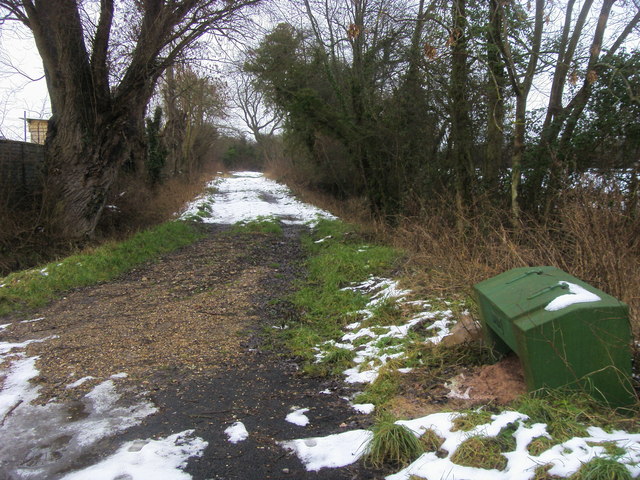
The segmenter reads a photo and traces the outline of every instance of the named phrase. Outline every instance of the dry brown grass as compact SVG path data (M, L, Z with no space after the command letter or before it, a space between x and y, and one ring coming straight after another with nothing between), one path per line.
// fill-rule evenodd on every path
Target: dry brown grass
M204 171L191 177L176 177L170 178L154 188L149 187L144 179L133 176L122 176L115 187L113 187L107 204L113 206L105 209L97 232L100 237L117 238L129 235L134 232L170 219L187 203L203 192L206 183L213 179L216 173L221 170L219 164L211 164Z
M409 252L410 260L407 264L407 273L416 287L441 294L469 293L472 285L512 268L539 265L556 266L629 304L634 332L640 335L640 219L629 215L615 195L577 189L568 195L558 213L558 220L553 226L532 222L517 228L507 227L500 217L500 212L490 211L474 218L463 218L464 229L461 233L456 222L452 222L449 214L432 210L418 217L403 219L396 228L388 229L385 233L390 241Z
M523 266L548 265L555 266L629 304L631 323L635 337L640 336L640 215L633 215L625 210L625 199L620 193L589 187L574 189L564 195L562 204L552 224L528 221L515 228L509 223L508 212L494 207L476 208L477 214L456 215L452 211L452 199L440 199L418 209L420 213L410 217L400 218L395 226L386 225L372 218L363 199L340 201L329 195L310 190L307 183L283 163L268 173L274 177L284 181L305 201L313 203L332 212L344 220L361 225L366 231L373 232L387 242L405 250L409 258L405 265L405 274L414 289L427 295L469 295L474 284L510 269Z
M189 178L183 177L170 178L155 188L151 188L144 179L129 175L122 175L112 189L106 205L113 205L118 208L106 207L93 239L88 242L69 242L55 238L46 231L46 220L42 216L38 199L24 199L18 207L14 201L0 198L0 276L4 276L12 271L29 268L69 254L79 248L92 244L99 244L104 240L124 238L135 232L170 219L188 202L202 192L206 183L212 179L217 172L222 170L220 164L210 163L202 172Z
M16 269L28 267L39 261L45 248L42 242L42 234L40 224L41 220L36 200L30 201L25 201L17 207L14 201L5 198L0 200L0 275L4 275L10 271Z

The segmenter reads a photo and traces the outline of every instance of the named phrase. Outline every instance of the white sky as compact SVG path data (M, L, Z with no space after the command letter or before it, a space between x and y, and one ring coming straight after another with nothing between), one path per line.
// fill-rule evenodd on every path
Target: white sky
M27 118L47 118L51 115L47 89L41 60L31 35L26 28L16 23L1 25L0 48L0 136L14 140L24 140L24 123L22 119L26 111Z

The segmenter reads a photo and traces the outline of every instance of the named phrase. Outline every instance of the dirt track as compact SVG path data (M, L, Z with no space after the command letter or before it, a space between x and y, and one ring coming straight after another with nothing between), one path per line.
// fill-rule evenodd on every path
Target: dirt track
M116 381L118 388L132 398L147 397L159 411L116 438L103 439L73 462L72 469L91 464L111 453L126 440L166 436L189 428L209 443L202 458L191 460L186 469L196 479L350 479L381 478L380 474L355 467L307 473L300 462L278 446L277 441L326 434L370 424L371 418L357 414L342 397L350 394L343 386L299 376L295 362L272 347L265 331L296 316L290 305L282 300L302 273L298 227L288 227L283 237L258 235L229 235L220 227L208 227L207 238L106 284L71 292L65 297L33 315L44 319L37 322L14 324L6 340L57 335L48 341L29 345L26 354L40 356L37 365L42 403L53 399L73 405L97 383L123 371L129 375ZM223 430L237 419L245 423L250 438L234 445L228 442ZM302 428L283 420L293 406L309 408L310 425ZM72 381L88 376L96 377L75 388L66 388ZM4 464L5 478L10 478L11 465ZM333 392L328 395L318 393L328 388Z

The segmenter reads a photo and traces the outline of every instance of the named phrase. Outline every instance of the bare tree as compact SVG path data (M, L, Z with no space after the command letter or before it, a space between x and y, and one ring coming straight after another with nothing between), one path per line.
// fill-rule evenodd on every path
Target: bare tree
M581 42L585 43L585 25L590 15L595 16L592 0L584 1L575 22L573 16L574 1L570 0L565 7L563 28L559 41L549 101L539 143L541 159L530 181L533 203L541 205L545 204L545 215L551 205L551 194L558 183L553 171L551 159L561 157L567 149L577 123L581 116L591 95L595 83L603 70L607 68L607 59L613 56L640 22L640 6L633 7L617 35L605 35L608 28L609 18L616 0L604 0L598 12L593 30L586 30L591 36L588 52L580 54L579 47ZM565 90L568 82L578 85L581 75L583 80L579 86L567 100ZM541 188L545 180L550 189ZM543 201L543 195L547 195L547 200Z
M197 171L216 137L215 120L225 116L226 100L223 96L222 86L220 82L197 71L185 65L168 68L161 89L163 104L167 120L163 133L168 152L173 174L184 173L190 176Z
M94 15L85 2L74 0L0 0L1 20L18 20L30 28L42 59L53 111L47 141L45 205L53 225L62 236L78 239L92 234L104 207L107 191L130 152L132 143L141 135L145 109L160 75L184 52L207 32L224 32L246 7L257 4L262 0L100 0Z
M265 93L259 89L255 88L249 75L242 72L235 72L232 76L230 88L230 101L237 109L242 120L253 135L258 144L262 138L273 136L281 126L284 119L283 113L271 107L267 102Z

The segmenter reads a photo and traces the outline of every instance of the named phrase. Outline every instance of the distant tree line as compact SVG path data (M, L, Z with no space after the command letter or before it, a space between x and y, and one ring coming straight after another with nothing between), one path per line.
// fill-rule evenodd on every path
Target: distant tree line
M276 4L282 17L257 45L247 46L241 75L226 79L231 102L239 109L256 142L224 140L226 164L256 166L283 158L282 151L308 176L308 183L340 197L365 196L373 213L388 219L415 212L433 200L449 202L458 214L497 204L517 226L523 215L549 219L564 191L577 175L591 168L633 170L625 178L628 209L637 206L640 139L640 55L637 48L640 8L635 0L301 0L103 0L92 2L69 0L0 0L0 22L18 21L31 30L43 62L53 113L48 130L43 206L44 231L72 240L92 236L114 184L122 171L144 175L152 186L171 175L191 175L206 159L219 133L212 119L220 115L223 103L222 85L201 74L187 62L209 34L224 35L246 25L246 11L257 4ZM540 88L548 92L543 103L537 93ZM258 37L256 28L246 39Z

